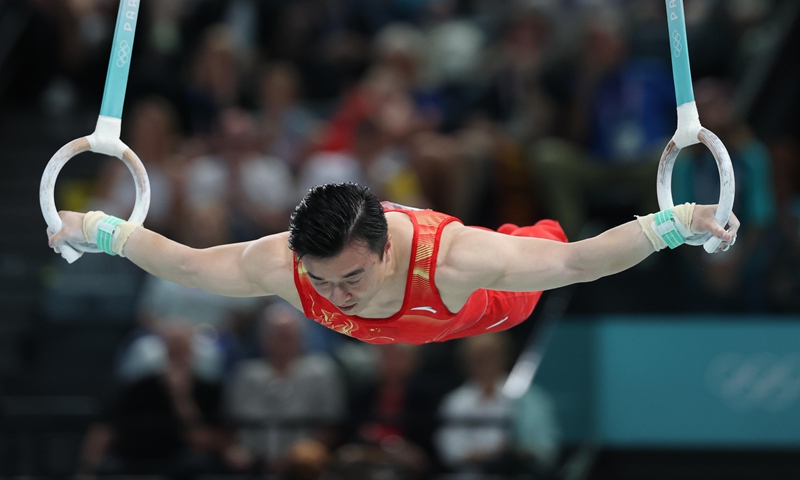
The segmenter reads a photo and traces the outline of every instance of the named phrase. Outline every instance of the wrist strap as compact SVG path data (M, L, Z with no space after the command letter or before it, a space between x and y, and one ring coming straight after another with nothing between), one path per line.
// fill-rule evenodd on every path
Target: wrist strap
M93 245L96 245L97 229L97 225L108 215L101 211L91 211L86 213L83 223L83 231L86 243Z
M117 255L124 257L123 250L128 239L133 232L139 225L108 215L101 211L93 211L87 213L84 219L83 228L85 239L87 243L95 245L102 251L112 256Z
M651 224L651 228L664 242L671 250L679 246L684 244L686 240L686 236L680 231L686 228L678 228L679 221L675 217L671 209L667 209L659 212L654 215L654 220Z
M684 244L687 238L694 234L686 225L691 223L694 208L694 204L690 203L685 203L657 213L637 218L645 236L650 240L656 251L668 247L672 249Z
M116 239L114 235L118 236L119 232L117 226L124 221L117 217L108 215L99 222L97 226L97 231L96 244L102 251L110 255L115 256L116 254L113 248Z

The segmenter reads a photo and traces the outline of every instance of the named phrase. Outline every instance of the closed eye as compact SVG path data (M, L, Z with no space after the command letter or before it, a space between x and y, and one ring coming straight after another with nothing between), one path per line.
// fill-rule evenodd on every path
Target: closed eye
M359 279L357 280L349 281L345 282L349 285L355 285L359 283L361 279Z

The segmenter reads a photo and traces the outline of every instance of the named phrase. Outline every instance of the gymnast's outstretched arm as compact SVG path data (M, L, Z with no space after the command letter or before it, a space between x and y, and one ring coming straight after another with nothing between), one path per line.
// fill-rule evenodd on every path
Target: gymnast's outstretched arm
M184 285L201 288L212 293L230 296L290 295L285 286L293 286L292 271L292 256L287 244L288 233L272 235L254 241L200 249L190 248L143 227L137 227L125 243L123 255L146 271L158 277ZM83 230L84 214L73 212L59 212L64 227L54 235L48 231L50 247L57 247L66 241L78 243L85 242Z
M511 236L462 226L452 234L452 239L437 267L437 284L456 292L471 292L478 288L509 291L536 291L552 289L575 283L587 282L623 271L639 263L656 251L655 246L644 232L640 221L631 221L592 238L572 243L564 243L538 238ZM717 224L714 218L716 206L697 205L694 210L690 228L693 233L710 232L724 242L720 247L725 247L732 242L739 227L739 220L732 214L728 223L728 230Z

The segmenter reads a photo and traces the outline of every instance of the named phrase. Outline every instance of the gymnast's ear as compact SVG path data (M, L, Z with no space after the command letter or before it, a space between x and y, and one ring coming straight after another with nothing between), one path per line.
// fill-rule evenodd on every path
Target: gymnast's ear
M391 249L391 242L392 238L391 234L387 234L387 240L384 248L383 255L383 259L384 261L388 261Z

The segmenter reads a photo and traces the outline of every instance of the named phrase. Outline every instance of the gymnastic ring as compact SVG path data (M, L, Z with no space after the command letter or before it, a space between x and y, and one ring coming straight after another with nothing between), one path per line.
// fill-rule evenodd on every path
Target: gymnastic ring
M97 148L93 148L92 143L97 143L97 138L81 137L66 144L51 157L41 179L39 195L40 205L45 220L51 232L56 233L62 228L62 222L55 205L54 194L56 180L61 170L68 161L80 153L91 151L115 156L123 161L133 176L136 189L136 197L134 209L128 221L141 225L144 221L148 212L150 203L150 185L146 170L137 155L118 138L106 138L101 140ZM102 250L86 243L67 242L59 247L62 256L71 264L80 257L83 252L96 253Z
M698 140L710 150L717 164L720 180L720 191L718 205L715 215L716 222L725 228L732 212L735 194L735 179L730 157L724 145L716 135L708 129L701 127L697 136ZM660 209L665 210L674 207L671 189L671 183L674 164L681 150L676 145L673 138L667 145L660 159L657 178L657 195ZM704 245L705 250L709 253L715 252L722 240L714 236L709 232L694 235L686 239L686 243L690 245Z

